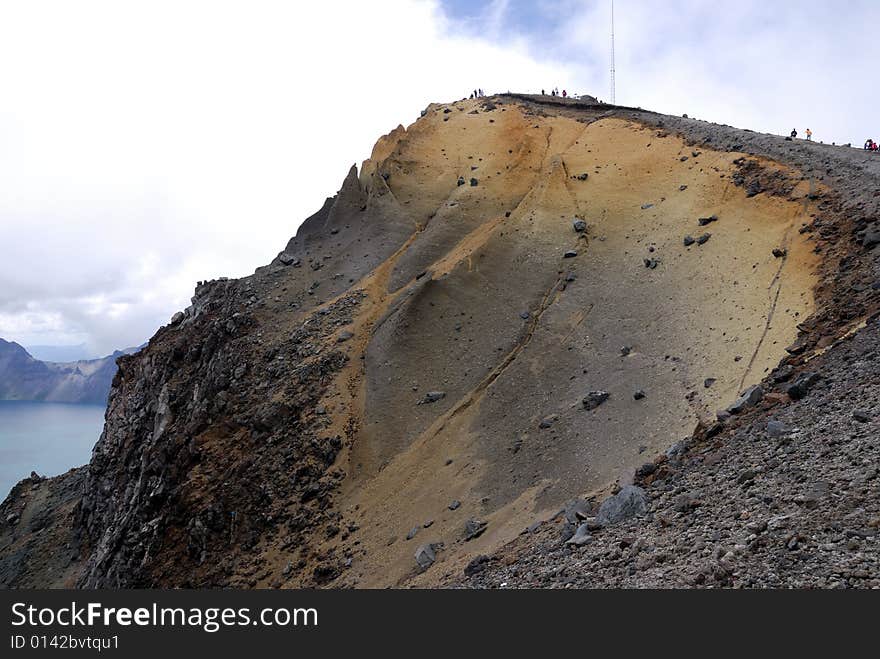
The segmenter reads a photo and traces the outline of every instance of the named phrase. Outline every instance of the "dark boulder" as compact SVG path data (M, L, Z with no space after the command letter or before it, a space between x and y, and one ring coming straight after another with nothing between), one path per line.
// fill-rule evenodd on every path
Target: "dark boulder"
M626 485L618 493L605 500L600 506L597 517L597 521L604 526L612 525L633 517L643 514L647 511L648 499L643 489L633 485Z

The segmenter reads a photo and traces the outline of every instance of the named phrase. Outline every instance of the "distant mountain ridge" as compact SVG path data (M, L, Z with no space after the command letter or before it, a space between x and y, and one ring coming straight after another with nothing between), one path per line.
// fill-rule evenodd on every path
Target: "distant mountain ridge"
M91 351L86 344L81 344L77 345L65 345L61 346L43 345L25 345L23 346L32 357L40 361L57 363L62 362L72 362L86 360L91 360L100 358L104 355L97 354Z
M33 357L21 345L0 338L0 400L13 400L105 404L117 368L116 359L123 355L136 352L138 348L130 348L99 359L61 363L41 361Z

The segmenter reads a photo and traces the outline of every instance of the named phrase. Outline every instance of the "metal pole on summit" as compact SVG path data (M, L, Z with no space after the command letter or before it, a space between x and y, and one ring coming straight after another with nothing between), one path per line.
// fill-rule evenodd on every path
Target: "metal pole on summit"
M610 73L611 91L610 96L611 104L616 104L616 82L615 78L616 74L615 59L614 28L614 0L611 0L611 68Z

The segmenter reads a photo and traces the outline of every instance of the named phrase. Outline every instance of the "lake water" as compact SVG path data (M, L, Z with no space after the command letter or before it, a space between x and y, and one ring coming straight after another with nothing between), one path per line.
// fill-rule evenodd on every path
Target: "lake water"
M14 485L34 471L43 476L54 476L65 472L73 467L84 465L90 460L92 450L102 431L105 406L9 401L0 401L0 500L4 499Z

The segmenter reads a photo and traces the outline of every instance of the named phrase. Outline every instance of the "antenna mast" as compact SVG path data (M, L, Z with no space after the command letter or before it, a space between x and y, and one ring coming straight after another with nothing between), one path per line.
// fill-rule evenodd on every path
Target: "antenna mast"
M615 76L616 72L615 61L614 30L614 0L611 0L611 68L610 72L611 92L611 104L616 104L616 83Z

